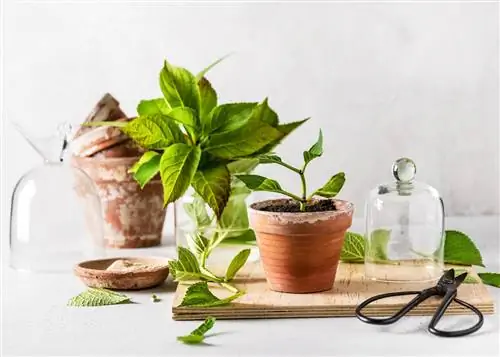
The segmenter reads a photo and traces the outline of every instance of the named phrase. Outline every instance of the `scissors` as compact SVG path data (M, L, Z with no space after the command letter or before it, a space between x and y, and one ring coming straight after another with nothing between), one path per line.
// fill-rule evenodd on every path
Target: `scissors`
M456 277L454 269L450 269L444 273L435 286L421 291L409 291L388 293L377 295L366 300L357 307L355 312L358 319L366 323L377 325L388 325L396 322L411 310L424 301L433 296L440 296L444 298L434 314L428 327L428 331L435 335L443 337L455 337L464 336L475 332L481 328L484 320L483 315L476 307L464 301L457 298L457 290L461 283L465 280L467 273L463 273ZM479 319L477 323L471 327L463 330L445 331L437 329L436 326L453 300L454 301L475 313ZM387 318L374 318L366 316L360 311L374 301L389 297L407 295L414 295L418 295L392 316Z

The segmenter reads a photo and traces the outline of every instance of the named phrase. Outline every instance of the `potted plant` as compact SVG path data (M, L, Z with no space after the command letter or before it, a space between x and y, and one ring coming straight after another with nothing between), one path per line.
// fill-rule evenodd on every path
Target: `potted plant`
M142 189L159 176L162 185L164 206L176 202L191 189L197 202L184 207L198 226L224 227L235 215L233 208L225 210L232 196L241 207L241 200L245 200L244 185L236 186L230 175L250 171L259 163L254 157L270 152L286 137L308 119L282 124L277 114L269 105L267 98L259 102L248 102L219 104L216 92L205 76L214 63L196 75L184 68L173 65L165 61L159 76L159 85L164 97L140 101L137 107L138 116L128 121L109 121L88 123L89 126L106 126L117 127L145 151L130 169L130 173ZM188 259L196 257L198 266L195 272L204 271L204 277L216 276L206 269L206 260L215 247L227 239L236 238L241 240L248 239L249 235L235 238L216 230L209 238L197 231L191 235L189 247L179 251L179 261L188 254ZM179 281L183 277L194 278L193 272L181 271L185 264L178 264L176 269L175 263L171 266L174 277ZM246 208L236 215L246 215ZM210 209L211 217L205 212L205 208Z
M259 201L250 205L250 220L257 237L258 248L268 283L272 290L290 293L310 293L328 290L332 288L344 240L344 236L352 221L353 203L333 198L339 193L345 182L345 175L342 171L331 177L325 185L308 195L305 171L311 161L323 154L323 138L321 130L318 140L311 148L303 153L304 161L300 169L283 161L278 155L262 155L259 159L262 164L272 163L280 165L298 174L302 184L302 192L299 196L284 190L277 181L258 175L238 175L237 178L253 191L264 191L282 194L290 198Z

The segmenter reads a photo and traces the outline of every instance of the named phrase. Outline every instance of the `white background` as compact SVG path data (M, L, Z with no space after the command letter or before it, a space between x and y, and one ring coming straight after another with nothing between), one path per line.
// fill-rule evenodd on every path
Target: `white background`
M160 95L157 78L164 57L195 72L229 52L235 53L209 73L209 78L219 93L220 101L259 101L267 96L284 123L312 116L310 121L286 140L278 151L292 163L301 164L302 152L316 140L319 128L323 128L325 139L325 156L310 166L309 178L311 189L323 184L333 173L346 171L347 183L341 197L355 202L358 217L362 216L364 196L374 185L391 179L391 163L398 157L409 156L417 162L419 179L436 187L443 196L448 215L489 215L499 213L498 32L498 3L409 2L325 3L215 3L183 4L96 2L26 1L5 0L4 5L4 105L2 134L4 219L8 213L9 198L14 185L21 175L41 160L7 122L19 122L38 131L51 129L60 121L81 122L104 92L110 92L117 98L128 115L133 116L139 100ZM296 190L300 187L298 179L281 168L266 166L260 172L280 179L285 187Z

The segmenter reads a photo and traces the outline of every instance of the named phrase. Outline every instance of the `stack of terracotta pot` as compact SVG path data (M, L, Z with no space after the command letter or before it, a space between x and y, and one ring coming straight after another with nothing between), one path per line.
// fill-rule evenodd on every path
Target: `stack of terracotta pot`
M144 151L140 148L118 128L102 126L98 127L82 126L75 134L70 143L73 164L83 170L95 183L102 203L104 224L104 238L107 246L117 248L135 248L160 245L165 217L162 186L160 178L155 176L142 190L128 171L141 156ZM90 113L85 122L115 121L126 121L130 120L120 108L118 101L109 94L105 94Z

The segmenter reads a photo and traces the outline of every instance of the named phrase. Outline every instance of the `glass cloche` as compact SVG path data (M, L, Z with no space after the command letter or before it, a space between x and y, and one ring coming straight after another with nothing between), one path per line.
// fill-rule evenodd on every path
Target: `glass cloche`
M66 134L70 127L62 126L56 132L43 134L27 131L17 125L19 131L27 141L43 159L43 164L29 171L19 179L12 194L10 222L10 266L17 270L36 272L71 272L77 263L84 260L102 257L104 253L103 226L101 203L93 182L83 171L64 162L63 156L66 143Z
M400 158L394 162L392 169L395 181L380 185L370 191L365 207L365 276L369 279L381 281L403 282L418 281L430 281L438 279L442 274L444 267L443 257L444 247L444 209L442 200L437 190L427 184L415 181L416 165L410 158Z

